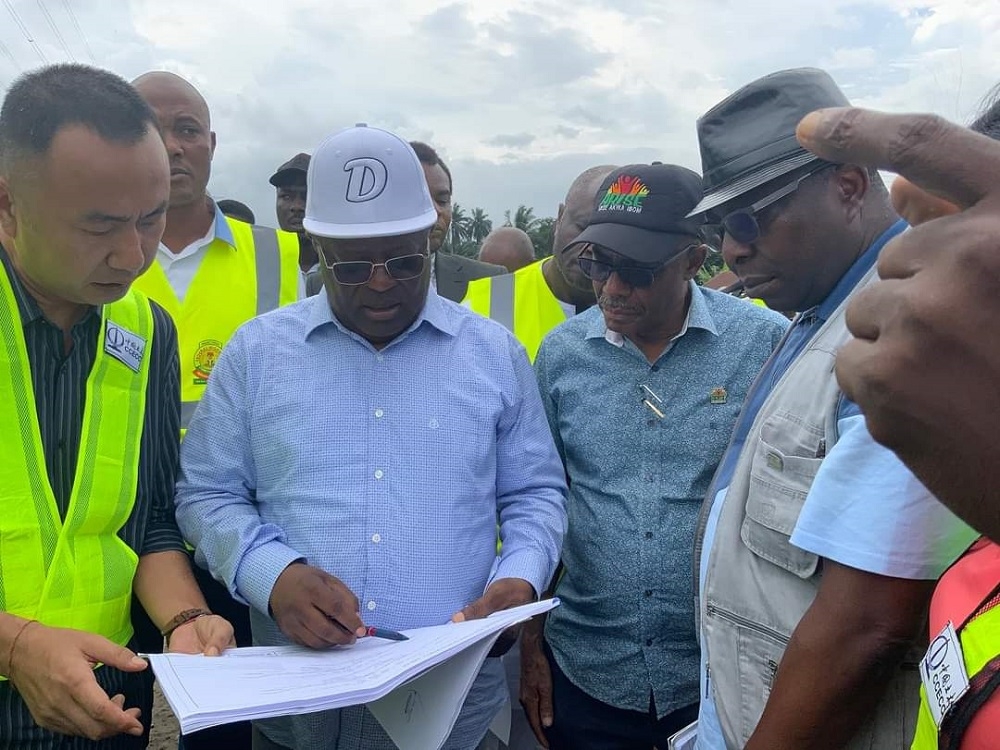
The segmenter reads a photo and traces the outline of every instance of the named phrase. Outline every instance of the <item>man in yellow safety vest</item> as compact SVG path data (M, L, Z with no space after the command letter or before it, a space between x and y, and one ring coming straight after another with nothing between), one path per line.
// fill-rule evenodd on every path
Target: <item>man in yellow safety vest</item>
M532 362L544 337L550 330L576 313L593 305L595 301L592 283L580 271L576 261L585 246L569 246L587 225L598 189L603 179L616 167L612 166L597 166L584 171L572 184L564 201L559 207L554 231L552 256L523 267L514 273L471 281L462 304L483 315L491 318L508 328L525 347Z
M125 81L105 71L78 65L55 65L28 73L9 88L0 113L0 422L6 426L0 443L0 746L7 748L145 748L151 697L151 673L134 653L130 603L134 592L173 651L217 653L232 643L232 628L223 618L211 614L193 578L174 517L173 490L178 458L179 404L175 329L165 312L129 286L152 261L163 228L169 190L168 162L152 111Z
M220 353L238 327L255 316L295 301L301 294L302 278L299 266L300 241L294 233L249 224L225 217L206 192L216 143L208 106L201 94L187 81L169 72L149 72L135 80L134 85L156 115L170 161L170 199L164 233L154 263L135 286L165 308L177 326L180 358L181 428L185 431ZM252 646L248 609L231 598L226 590L203 569L195 565L195 576L213 610L222 613L234 624L237 645ZM245 721L205 731L185 740L185 749L250 746L250 725Z

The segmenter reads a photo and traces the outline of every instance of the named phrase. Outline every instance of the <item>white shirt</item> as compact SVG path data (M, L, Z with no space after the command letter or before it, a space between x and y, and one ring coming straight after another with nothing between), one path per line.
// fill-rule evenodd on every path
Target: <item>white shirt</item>
M180 302L182 302L195 276L208 247L216 238L217 222L213 221L207 234L191 243L178 253L174 253L161 242L157 254L157 261L161 266L172 289Z

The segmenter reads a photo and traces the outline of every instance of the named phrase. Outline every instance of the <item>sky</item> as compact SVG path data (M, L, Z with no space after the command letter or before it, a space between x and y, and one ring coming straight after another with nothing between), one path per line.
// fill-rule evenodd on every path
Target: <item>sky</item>
M970 122L988 91L1000 81L1000 6L996 0L696 0L297 0L1 0L0 5L0 91L20 73L48 62L76 60L108 68L129 79L151 70L169 70L188 78L208 100L218 143L209 190L218 198L235 198L251 205L260 223L274 225L274 189L266 182L277 166L300 151L310 152L326 135L359 122L392 130L405 138L423 140L436 147L453 171L457 204L484 207L497 225L521 203L533 207L537 216L553 216L574 176L591 165L660 161L700 169L695 125L698 116L743 84L768 73L789 67L818 66L830 72L855 104L893 111L933 111L960 122Z

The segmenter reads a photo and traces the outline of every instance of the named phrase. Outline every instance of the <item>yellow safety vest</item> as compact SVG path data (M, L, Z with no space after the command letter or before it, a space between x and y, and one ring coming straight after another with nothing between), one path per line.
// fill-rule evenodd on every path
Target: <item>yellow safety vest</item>
M241 325L256 316L297 300L300 271L298 263L299 241L296 234L248 224L226 217L235 242L235 248L217 236L209 246L183 301L179 300L159 262L154 263L133 285L163 307L172 317L178 332L181 397L181 427L185 431L204 390L209 376L224 346Z
M124 646L132 636L130 609L137 554L116 535L130 517L135 502L154 320L147 298L131 291L120 301L104 306L95 360L87 381L80 447L67 515L62 520L48 478L23 327L10 280L0 265L0 424L4 425L0 442L4 454L0 466L0 611L39 621L46 625L94 632Z
M542 341L548 332L567 319L567 314L545 281L542 268L547 258L520 269L516 273L470 280L466 296L462 303L474 311L500 323L510 330L526 349L530 360L533 362Z
M963 654L963 659L970 684L970 690L959 699L943 719L940 734L930 709L925 687L920 688L921 698L916 731L910 750L957 750L961 747L962 736L977 709L1000 688L1000 606L995 606L970 621L958 631Z

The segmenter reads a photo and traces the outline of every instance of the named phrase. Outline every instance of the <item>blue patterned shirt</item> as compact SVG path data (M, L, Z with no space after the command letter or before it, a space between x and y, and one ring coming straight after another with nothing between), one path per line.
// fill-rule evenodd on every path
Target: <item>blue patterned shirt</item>
M554 329L541 346L535 366L547 414L570 481L569 526L562 557L565 569L556 591L563 604L547 616L546 638L561 669L575 685L602 702L624 709L648 712L652 693L658 717L697 702L699 654L695 633L692 581L693 534L701 504L751 382L782 336L789 321L780 315L731 296L698 287L692 282L688 321L665 353L652 365L631 342L607 331L601 311L596 306ZM645 396L665 415L661 418L641 402Z
M215 576L224 582L235 597L251 604L255 643L269 645L288 642L267 614L272 585L289 562L303 558L342 580L358 596L365 624L400 629L440 624L481 595L491 580L512 577L524 579L543 592L555 570L566 525L564 476L525 350L503 327L431 292L422 314L411 327L380 351L336 320L322 294L256 318L239 329L218 360L182 445L176 512L182 531ZM286 735L277 730L267 732L275 741L289 743ZM498 520L503 552L496 550Z

